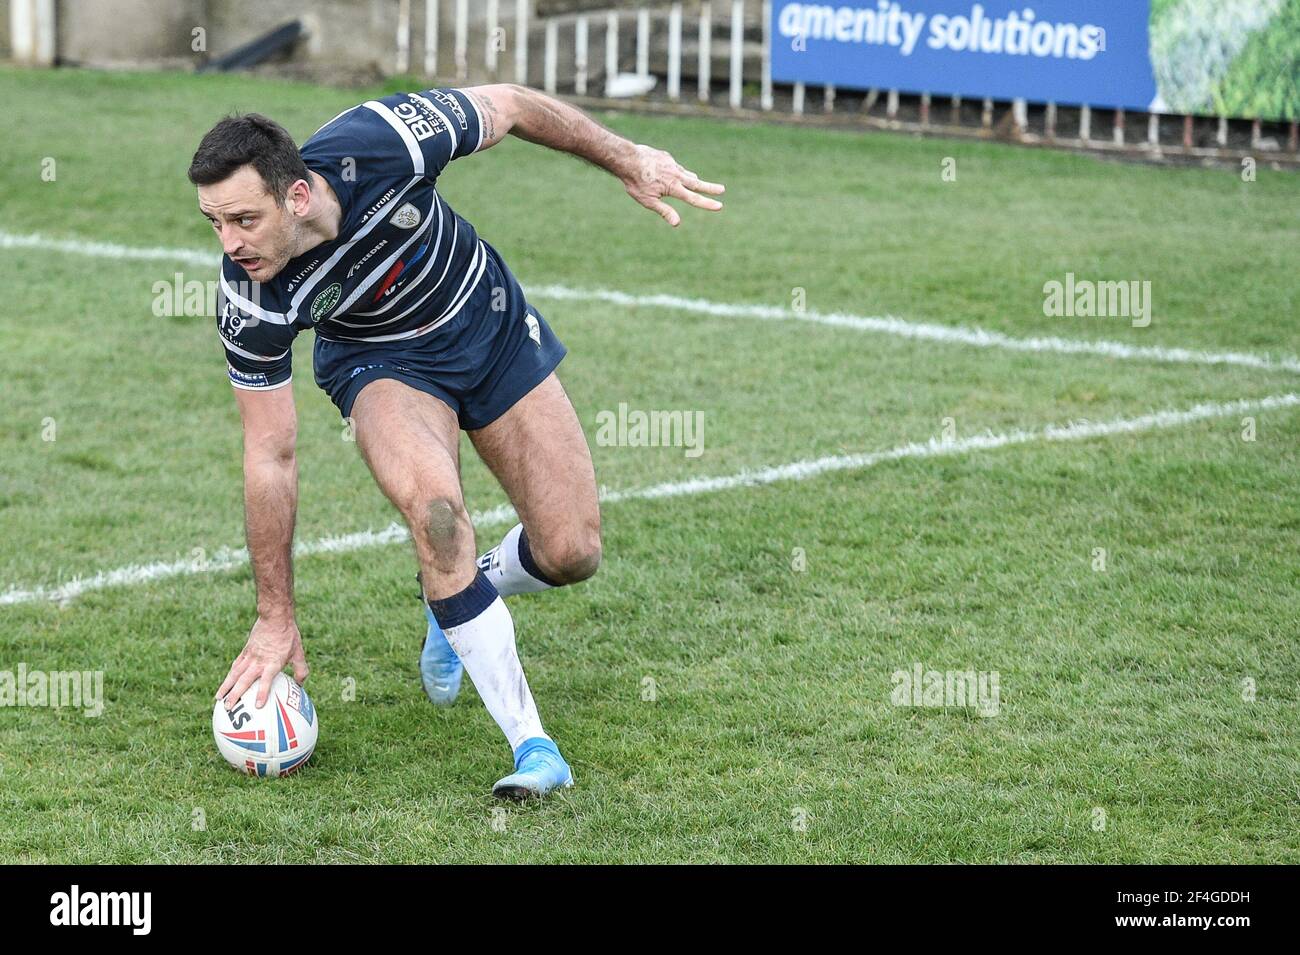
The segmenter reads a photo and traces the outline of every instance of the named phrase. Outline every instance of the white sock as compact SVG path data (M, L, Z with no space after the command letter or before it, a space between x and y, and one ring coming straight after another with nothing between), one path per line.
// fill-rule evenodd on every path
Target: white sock
M528 738L547 737L517 654L513 620L503 600L496 593L490 581L480 572L465 591L444 600L430 600L430 608L448 640L460 658L466 671L490 714L506 736L513 752ZM443 619L452 625L442 627Z
M505 536L500 545L488 551L478 559L478 565L502 597L518 594L537 592L552 588L559 585L545 576L532 558L522 524L516 524Z

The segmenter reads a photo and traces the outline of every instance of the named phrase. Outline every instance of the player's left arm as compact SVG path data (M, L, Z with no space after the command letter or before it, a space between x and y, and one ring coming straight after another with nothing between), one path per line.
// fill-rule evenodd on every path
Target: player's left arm
M461 90L473 101L482 120L482 150L500 141L508 134L583 158L618 177L632 198L663 217L672 226L680 225L680 214L663 200L674 197L703 210L720 211L723 204L710 197L724 194L724 185L705 181L679 164L669 153L646 145L636 144L613 133L576 108L536 90L513 84L493 84Z

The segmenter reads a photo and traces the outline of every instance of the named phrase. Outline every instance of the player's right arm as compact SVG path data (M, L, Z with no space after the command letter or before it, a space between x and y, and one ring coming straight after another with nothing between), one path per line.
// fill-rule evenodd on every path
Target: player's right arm
M256 585L258 615L247 642L216 694L232 707L255 680L260 680L256 706L264 705L273 677L292 661L296 680L305 680L308 670L294 608L292 551L297 502L296 413L291 384L292 371L290 345L296 330L246 299L223 297L218 327L243 428L243 454L245 533Z
M243 425L244 445L243 463L246 541L255 578L257 595L257 618L244 649L233 663L217 694L232 707L255 680L261 679L256 706L263 706L272 679L291 661L297 681L306 680L308 669L294 608L292 551L297 502L296 411L290 384L267 390L235 389L235 395Z

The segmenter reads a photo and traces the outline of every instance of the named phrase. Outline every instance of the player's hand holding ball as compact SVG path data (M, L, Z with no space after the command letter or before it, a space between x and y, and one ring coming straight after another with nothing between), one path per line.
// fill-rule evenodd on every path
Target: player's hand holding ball
M244 650L234 661L228 674L218 690L215 698L223 701L228 709L233 708L251 685L260 679L260 686L255 705L260 709L265 705L273 677L292 661L295 680L300 683L306 680L309 670L299 630L292 618L283 623L275 623L260 615L252 629Z

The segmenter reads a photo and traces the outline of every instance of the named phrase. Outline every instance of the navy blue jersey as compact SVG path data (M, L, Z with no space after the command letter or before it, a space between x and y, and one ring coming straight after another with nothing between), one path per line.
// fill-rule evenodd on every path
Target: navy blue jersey
M435 190L435 178L452 159L466 156L482 147L482 125L474 102L461 90L429 90L368 101L340 114L315 133L300 149L305 164L331 184L343 210L338 236L290 260L270 282L254 284L243 269L226 255L222 259L218 322L232 383L239 388L263 389L281 386L291 378L291 343L299 331L313 327L318 337L334 341L392 342L421 337L454 318L465 305L485 273L486 253L473 227L454 212Z

